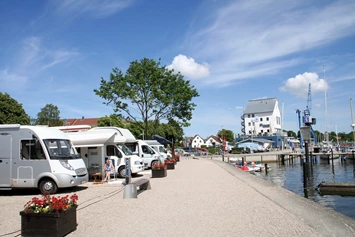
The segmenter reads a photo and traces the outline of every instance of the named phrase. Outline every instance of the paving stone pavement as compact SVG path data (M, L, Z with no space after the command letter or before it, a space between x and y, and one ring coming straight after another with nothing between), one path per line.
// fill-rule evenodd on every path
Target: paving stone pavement
M77 230L67 236L187 236L355 236L355 220L334 211L295 194L287 190L276 186L223 162L200 157L196 159L181 158L174 170L168 170L168 176L164 178L151 178L151 171L147 171L132 180L144 177L150 179L151 190L140 192L137 199L123 199L123 193L122 178L110 184L99 184L95 185L90 182L75 188L60 190L59 196L75 192L79 197L79 205L77 213L78 225ZM21 221L19 214L24 204L34 196L39 194L37 190L17 190L9 192L0 191L0 236L20 236Z

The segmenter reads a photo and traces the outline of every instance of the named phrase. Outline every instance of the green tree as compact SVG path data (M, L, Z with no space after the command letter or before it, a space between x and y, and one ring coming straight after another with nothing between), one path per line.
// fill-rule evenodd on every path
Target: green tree
M235 141L234 139L234 135L233 131L225 129L220 130L217 134L217 136L221 138L221 139L226 138L226 141L230 142L234 142Z
M297 138L297 134L291 130L289 130L288 132L287 130L287 135L288 137L292 137Z
M125 112L132 121L143 121L144 134L148 134L148 124L151 120L157 125L156 121L173 119L178 122L183 126L188 126L192 116L192 112L196 106L192 101L193 97L198 97L199 95L194 86L190 85L190 81L184 79L180 73L176 73L165 66L161 66L160 60L157 62L152 59L143 58L139 61L135 61L131 62L129 67L124 75L120 69L114 68L107 82L103 77L101 80L100 88L94 90L95 94L106 100L105 105L114 105L114 112Z
M105 127L109 126L116 127L126 128L126 125L124 121L125 120L122 116L121 114L111 114L111 115L103 117L101 117L98 121L98 126L101 127Z
M4 94L0 92L0 124L14 124L29 125L30 123L30 118L26 113L22 106L22 104L18 103L15 99L11 98L9 94L5 93Z
M57 106L56 106L52 104L48 104L40 110L42 111L38 113L37 116L37 125L60 126L63 126L63 122L60 118L60 112Z

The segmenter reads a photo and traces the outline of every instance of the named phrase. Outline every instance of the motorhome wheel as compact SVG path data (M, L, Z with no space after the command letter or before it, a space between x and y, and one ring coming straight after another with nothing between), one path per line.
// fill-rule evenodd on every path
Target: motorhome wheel
M154 165L158 165L158 161L157 160L153 160L155 161L152 161L151 166L152 168Z
M56 183L53 180L49 179L45 179L40 182L39 188L42 194L43 193L47 193L52 194L56 193L58 188L57 187Z
M118 175L123 178L125 177L126 173L125 167L123 166L119 168L118 171Z

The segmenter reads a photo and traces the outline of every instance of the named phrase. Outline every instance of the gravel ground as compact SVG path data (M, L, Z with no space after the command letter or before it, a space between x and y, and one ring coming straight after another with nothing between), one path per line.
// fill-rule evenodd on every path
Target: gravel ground
M168 170L167 178L150 178L150 171L146 171L139 177L135 177L133 180L145 177L150 179L151 190L140 192L137 199L123 199L123 186L118 182L111 184L94 185L90 183L71 189L59 190L61 195L68 193L77 193L79 197L78 217L78 229L67 236L205 236L355 236L355 221L336 212L279 187L273 185L252 175L243 172L223 162L204 158L194 159L183 158L176 166L174 170ZM19 236L21 223L19 213L25 203L39 192L35 190L16 190L11 192L0 192L0 236Z

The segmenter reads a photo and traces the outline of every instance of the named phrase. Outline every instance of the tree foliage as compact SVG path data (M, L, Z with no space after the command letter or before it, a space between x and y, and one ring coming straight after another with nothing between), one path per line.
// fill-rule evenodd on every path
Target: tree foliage
M30 123L30 118L26 113L22 106L22 104L18 103L15 99L11 98L9 94L5 93L4 94L0 92L0 124L14 124L29 125Z
M220 130L217 134L217 136L221 138L221 139L226 138L226 141L230 142L234 142L235 141L234 136L234 135L233 131L225 129Z
M182 75L171 70L152 59L143 58L139 61L135 61L131 62L129 67L124 75L120 69L114 68L107 82L103 77L101 80L100 88L94 90L95 94L106 100L105 105L114 105L114 112L125 112L131 120L137 122L142 121L145 134L148 134L148 125L149 121L153 121L156 126L160 120L175 120L183 126L189 126L188 122L192 117L192 112L196 106L192 101L193 97L198 97L199 95L194 86L190 85L190 81L184 79Z
M98 122L98 126L101 127L105 127L109 126L116 127L126 128L127 125L126 124L124 121L125 121L121 114L111 114L110 116L106 116L99 119Z
M58 126L63 126L63 122L60 118L60 112L57 106L56 106L52 104L47 104L46 106L41 109L41 110L37 115L37 120L36 124L39 125Z

